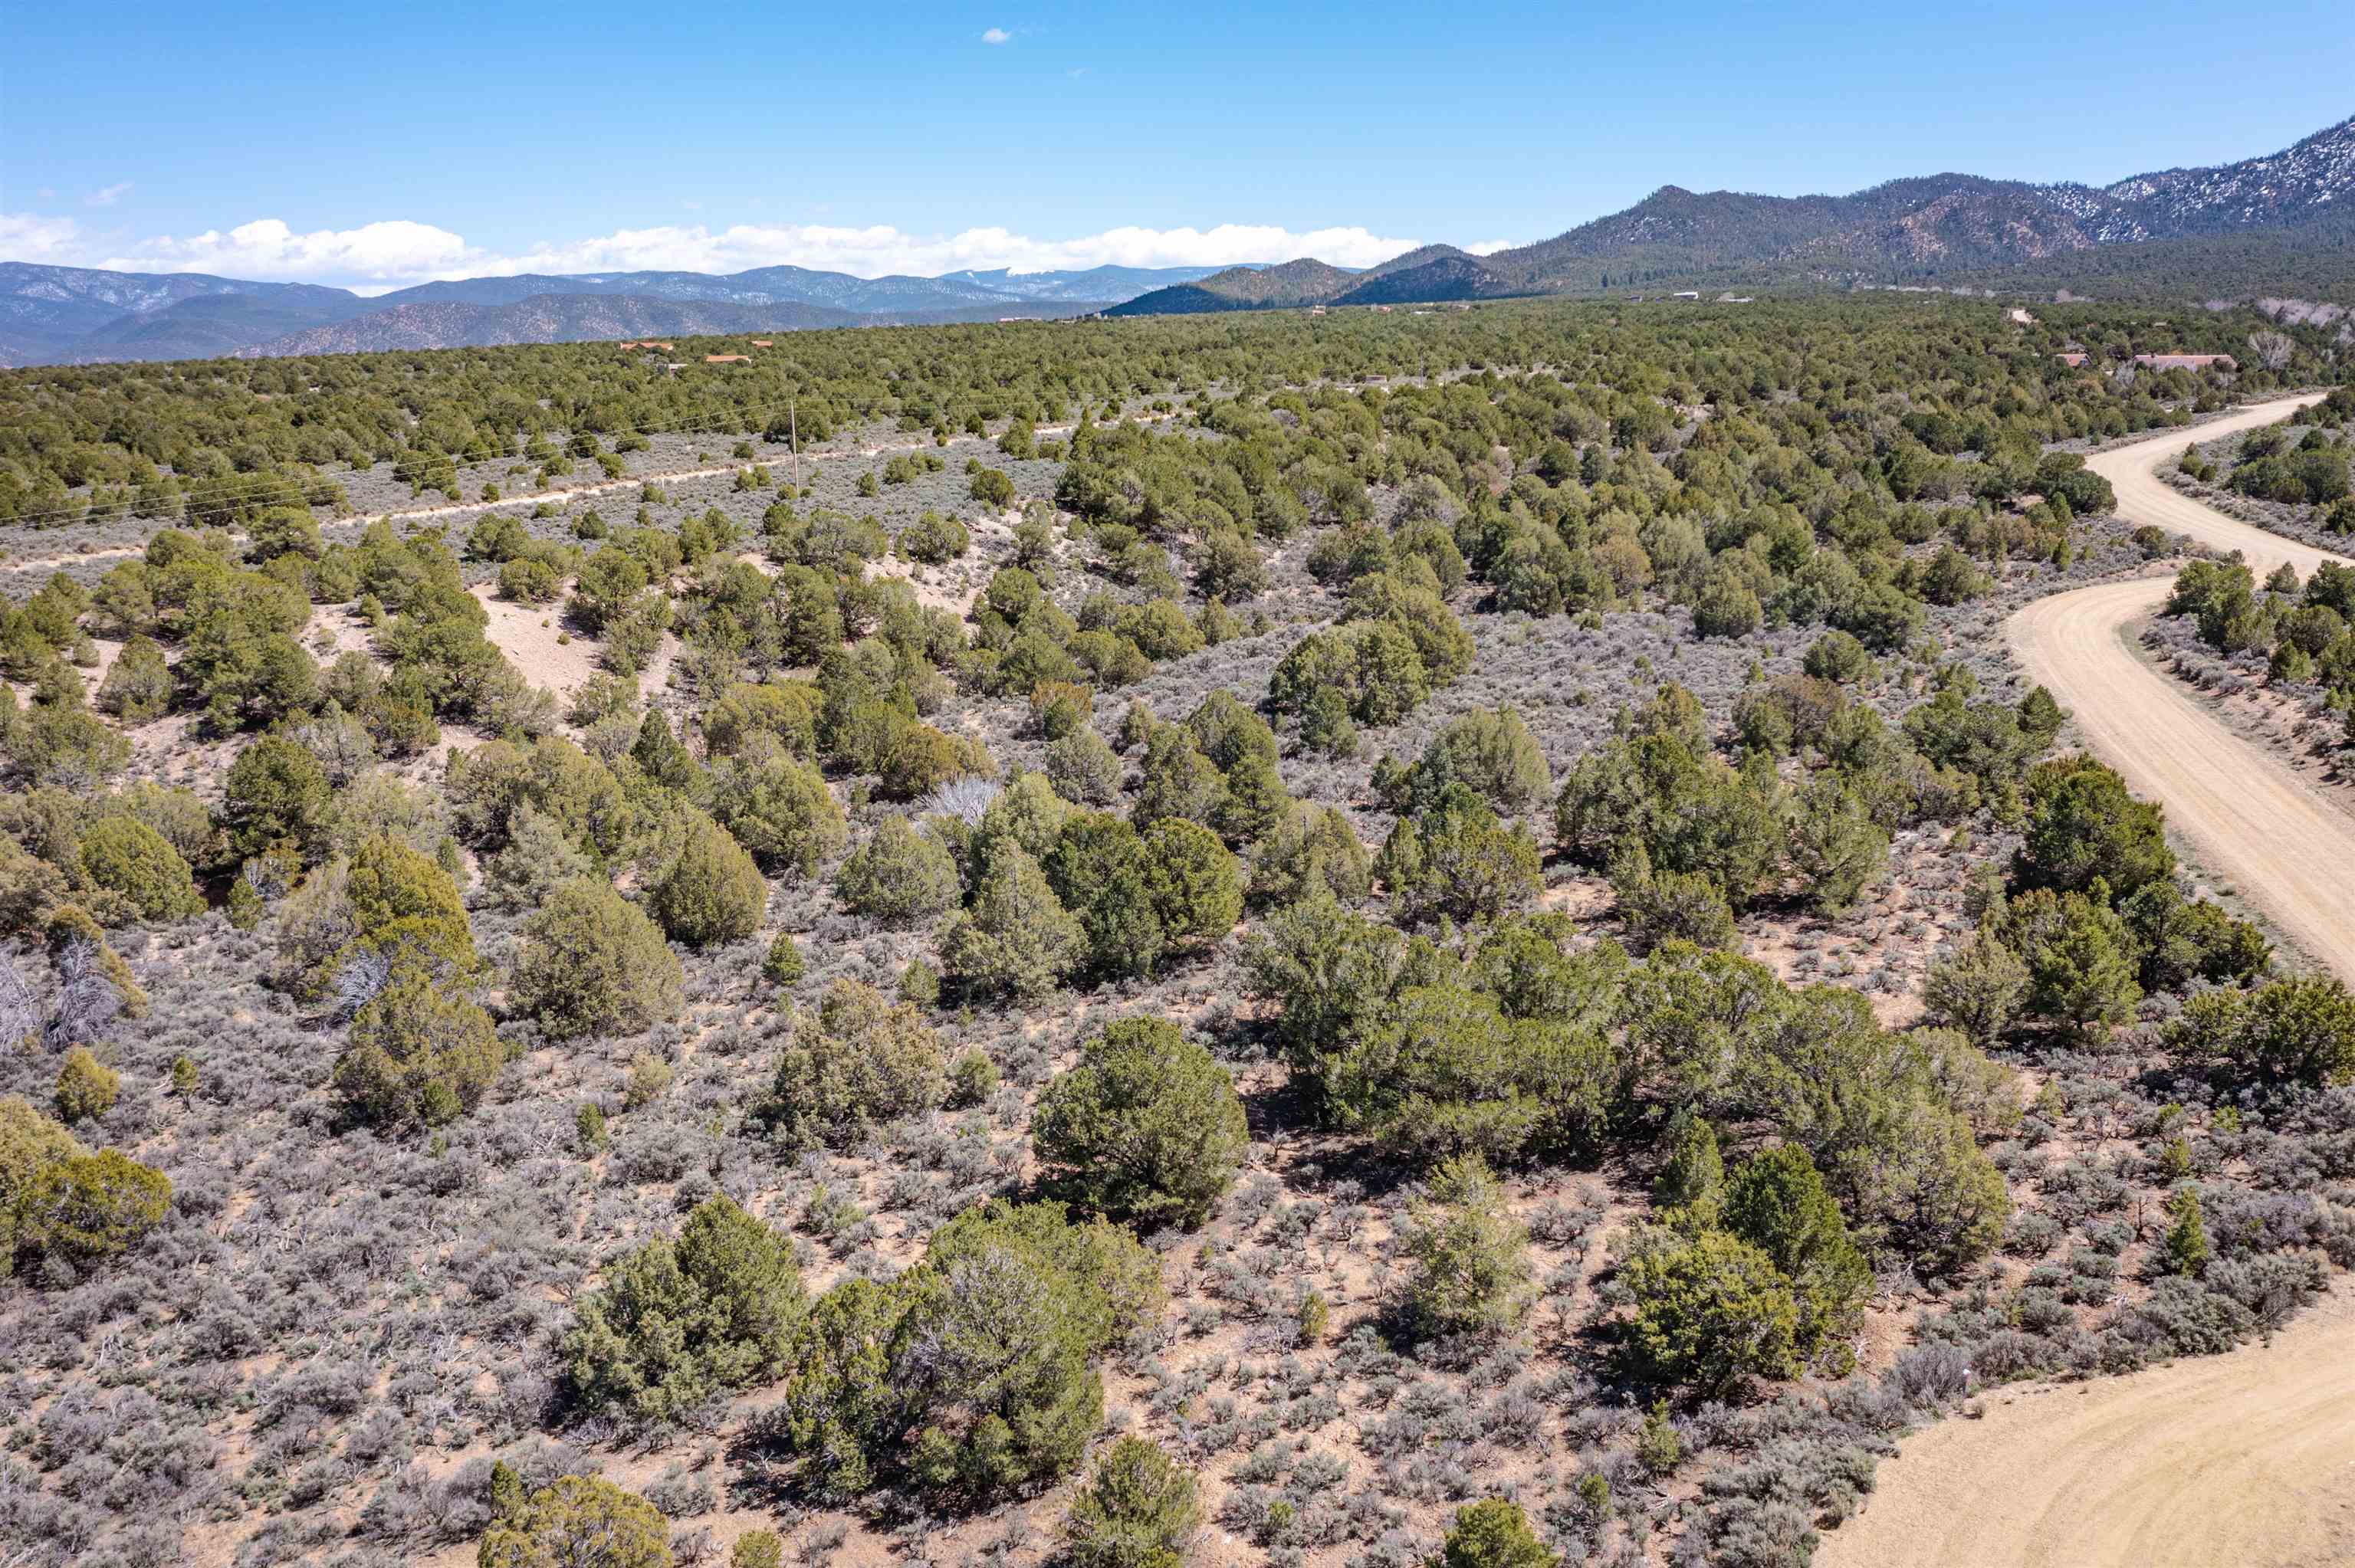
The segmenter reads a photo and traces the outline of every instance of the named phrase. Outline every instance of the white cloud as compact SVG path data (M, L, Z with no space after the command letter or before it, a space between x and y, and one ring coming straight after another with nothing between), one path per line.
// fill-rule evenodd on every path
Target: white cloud
M1069 239L1043 239L989 226L946 235L916 235L891 226L738 225L721 228L697 224L631 229L508 256L470 258L461 266L432 275L465 276L518 273L585 273L663 270L728 273L766 266L793 265L871 277L895 273L931 275L957 270L1004 268L1025 272L1100 266L1215 266L1244 261L1279 261L1311 254L1337 265L1365 267L1415 248L1417 239L1379 236L1362 228L1337 228L1299 234L1275 226L1221 225L1207 229L1125 227Z
M1006 44L1011 41L1013 35L1006 29L993 26L986 30L981 36L981 41L986 45L998 46Z
M339 278L378 280L466 275L480 255L458 235L433 226L404 219L377 221L346 230L324 229L299 234L282 219L263 217L224 231L212 230L183 239L166 235L138 243L131 253L100 260L98 266L132 270L208 272L235 277L272 280Z
M86 199L88 205L95 207L112 207L133 188L133 183L126 181L107 186L91 193Z
M1224 224L1204 228L1126 226L1071 238L1043 238L989 225L950 234L917 234L889 225L668 223L499 253L432 224L404 219L381 220L352 228L299 232L281 218L261 218L225 230L143 239L85 237L72 220L27 215L0 219L0 259L42 260L144 271L197 270L235 277L360 284L375 291L429 280L525 273L599 273L656 269L725 273L773 265L795 265L868 277L1007 268L1022 273L1099 266L1215 266L1314 256L1340 266L1365 268L1417 247L1419 240L1347 226L1298 233L1279 226Z
M0 260L58 265L73 265L79 251L79 227L72 219L47 217L36 214L0 214Z
M1478 257L1485 257L1505 250L1520 247L1524 242L1507 239L1490 239L1466 245L1461 248L1470 254Z

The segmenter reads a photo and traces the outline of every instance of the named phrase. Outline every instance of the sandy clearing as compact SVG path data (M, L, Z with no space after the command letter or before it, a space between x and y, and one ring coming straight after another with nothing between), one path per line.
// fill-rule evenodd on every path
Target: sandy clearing
M2218 1357L2186 1360L2121 1379L2004 1392L1982 1421L1948 1421L1909 1439L1881 1476L1868 1512L1831 1534L1816 1560L1824 1568L2313 1568L2355 1562L2355 1287L2343 1280L2329 1298L2266 1342ZM2012 617L2007 630L2024 667L2072 710L2078 735L2138 791L2164 802L2169 825L2318 960L2355 980L2355 819L2301 784L2283 763L2240 739L2136 652L2129 630L2165 599L2170 579L2155 576L2041 599ZM2305 572L2334 556L2235 522L2163 485L2154 472L2190 439L2177 431L2087 459L2117 490L2120 513L2242 554L2262 576L2285 560ZM2203 440L2275 421L2311 397L2260 405L2200 429Z
M1906 1441L1901 1459L1887 1465L1863 1514L1830 1534L1815 1558L1818 1568L2317 1568L2355 1561L2355 1288L2345 1285L2266 1342L2218 1357L2188 1359L2124 1377L2085 1383L2024 1386L1990 1396L1983 1420L1951 1419Z
M484 635L513 662L529 683L548 688L565 705L598 670L598 643L574 635L562 642L561 605L533 606L499 599L496 584L485 583L470 589L489 616Z

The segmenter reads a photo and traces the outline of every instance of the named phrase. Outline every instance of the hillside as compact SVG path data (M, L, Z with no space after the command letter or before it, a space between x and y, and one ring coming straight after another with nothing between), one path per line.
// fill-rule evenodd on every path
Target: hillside
M1364 304L1665 288L1806 285L2034 279L2046 288L2147 277L2153 269L2125 259L2152 245L2181 293L2215 291L2227 281L2259 290L2300 286L2316 292L2355 278L2343 217L2355 193L2355 118L2275 154L2226 165L2141 175L2105 186L2033 184L1950 173L1901 179L1846 196L1779 196L1665 185L1633 207L1533 244L1476 259L1447 246L1426 246L1316 295L1268 296L1204 284L1144 295L1121 308L1122 315L1307 303Z
M544 344L652 336L687 336L860 324L865 318L851 313L797 303L758 306L687 303L637 297L587 294L536 294L509 304L491 306L449 301L416 302L374 312L336 324L314 327L237 351L238 358L440 348L499 344Z
M342 302L365 309L365 302L346 291L302 284L247 281L197 273L146 274L0 261L0 366L76 358L171 358L171 355L120 351L142 341L134 323L154 321L190 301L242 302L250 306L250 319L272 336L286 331L296 317L327 320ZM181 318L197 333L237 332L240 313L233 303L214 303L209 312ZM89 341L116 345L117 352L80 355L76 349ZM169 341L179 329L176 325L155 335L157 342Z
M369 299L346 290L293 283L256 282L191 273L147 273L0 262L0 366L126 361L565 341L595 334L585 323L636 316L662 305L746 313L679 318L721 324L623 329L668 333L796 330L806 325L902 324L995 320L1001 316L1085 313L1147 291L1205 277L1210 268L1153 269L1108 266L1079 270L961 272L936 278L894 275L870 279L787 265L723 275L682 271L640 271L569 276L528 273L431 281ZM498 311L557 296L574 302L506 317ZM591 298L638 302L595 310L578 302ZM500 334L518 331L556 336Z
M1108 309L1104 313L1115 316L1167 314L1296 306L1327 302L1346 291L1359 275L1309 257L1267 268L1234 267L1195 282L1156 291Z
M2158 462L2231 431L2249 461L2341 472L2355 394L2291 398L2348 372L2333 321L2094 304L2038 307L1875 293L1697 312L1536 299L1459 313L1276 312L976 331L815 334L724 368L586 344L0 373L0 655L13 712L0 740L0 1531L8 1568L515 1568L600 1559L511 1549L622 1539L602 1568L910 1563L1104 1568L1071 1543L1130 1466L1166 1499L1162 1564L1212 1531L1225 1568L1412 1568L1465 1559L1462 1510L1511 1529L1517 1563L1796 1567L1863 1499L1896 1439L2056 1380L2075 1390L2268 1336L2352 1268L2355 1001L2243 917L2257 909L2348 966L2350 824L2190 705L2138 738L2194 779L2230 767L2251 789L2179 795L2085 758L2178 682L2105 628L2056 671L2013 662L2022 614L2169 594L2126 454L2056 450L2096 431ZM2245 682L2342 749L2349 661L2341 578L2265 588L2270 539L2242 528L2243 559L2187 569L2169 638L2230 637ZM2343 1404L2262 1430L2286 1478L2328 1481L2355 1418ZM2243 353L2240 368L2089 376L2054 361L2072 340L2114 352ZM738 307L592 294L375 313L712 311ZM2086 1465L2147 1478L2121 1439ZM2205 859L2217 823L2255 857Z

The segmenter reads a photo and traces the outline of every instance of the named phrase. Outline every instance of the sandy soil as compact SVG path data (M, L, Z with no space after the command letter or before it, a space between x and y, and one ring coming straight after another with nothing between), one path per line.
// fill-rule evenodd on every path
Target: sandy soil
M498 599L496 583L477 585L471 590L489 616L485 637L508 657L530 683L547 688L565 705L574 695L598 671L598 643L575 636L561 643L560 602L539 608Z
M1990 1398L1983 1420L1949 1420L1905 1442L1902 1458L1884 1467L1865 1512L1829 1535L1814 1560L1819 1568L2321 1568L2355 1560L2355 1289L2345 1286L2267 1342L2220 1357L2190 1359L2122 1378L2010 1390Z
M2355 1288L2343 1284L2328 1301L2264 1344L2107 1381L2003 1393L1981 1421L1948 1421L1905 1442L1900 1457L1884 1467L1870 1510L1831 1535L1816 1561L1825 1568L2310 1568L2355 1562ZM2162 577L2093 587L2033 603L2008 624L2022 664L2073 711L2078 734L2140 793L2164 801L2169 826L2317 959L2355 980L2355 819L2304 785L2274 757L2240 739L2136 652L2129 630L2165 599L2169 579ZM2325 553L2232 521L2159 483L2153 473L2186 440L2174 433L2088 459L2116 487L2121 514L2243 553L2262 577L2283 560L2309 572ZM2276 420L2305 398L2258 406L2206 428L2221 434Z

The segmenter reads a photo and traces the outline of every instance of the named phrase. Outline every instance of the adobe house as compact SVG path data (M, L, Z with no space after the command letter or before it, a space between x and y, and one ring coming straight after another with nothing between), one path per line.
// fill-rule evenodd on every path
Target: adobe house
M750 356L745 355L709 355L704 357L704 363L711 364L750 363Z

